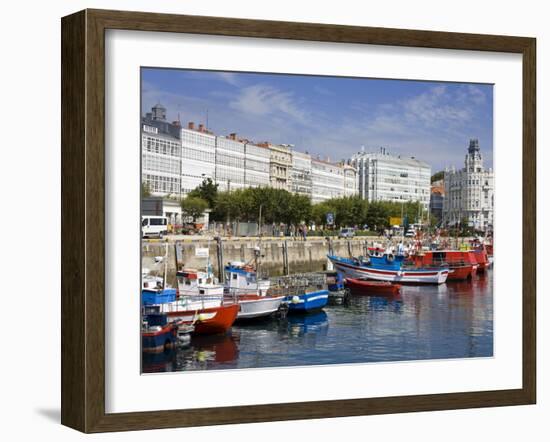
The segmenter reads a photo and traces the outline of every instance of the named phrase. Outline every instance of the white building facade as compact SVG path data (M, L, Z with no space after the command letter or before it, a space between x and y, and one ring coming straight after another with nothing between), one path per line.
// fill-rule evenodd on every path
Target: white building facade
M294 193L311 197L312 193L312 160L309 154L296 151L292 151L292 158L291 181L291 191Z
M244 170L245 176L244 178L246 187L267 187L270 183L270 152L268 148L249 143L245 143L244 147L245 153L245 163Z
M200 130L195 130L194 125L190 123L188 129L182 128L180 133L180 137L182 153L182 165L181 178L182 194L185 195L193 190L202 183L204 179L209 178L216 181L216 136L207 132L201 126Z
M215 181L218 185L219 191L227 191L241 189L246 187L245 178L245 145L236 139L235 135L232 134L228 137L215 137L215 161L216 165L215 174Z
M369 201L420 202L426 211L429 207L430 197L430 187L431 169L430 165L413 157L407 157L392 155L382 148L379 152L368 153L363 151L352 156L351 163L357 170L357 183L359 195Z
M218 185L219 191L229 191L251 187L272 187L310 197L314 203L337 197L357 195L357 182L356 169L350 164L342 164L312 159L311 154L294 151L291 145L275 145L268 143L254 143L237 138L237 134L233 133L227 136L217 136L202 124L196 125L191 121L183 129L178 121L170 123L166 119L166 109L159 103L153 107L151 112L142 117L142 182L146 183L153 196L181 198L199 186L205 179L209 178Z
M446 170L444 176L445 195L443 203L443 223L448 226L454 226L464 221L470 226L478 230L492 230L494 219L494 175L492 169L485 169L483 165L483 159L477 139L471 139L469 145L463 168L459 170L451 169Z
M357 177L357 172L355 168L349 164L343 164L344 180L344 196L349 197L357 196L358 192Z
M327 161L316 159L311 159L312 169L312 190L311 199L313 204L318 203L332 198L336 198L344 196L344 169L342 165L333 163Z
M292 151L289 145L275 145L268 143L261 143L260 145L268 148L270 152L270 186L277 189L281 189L291 191L292 156Z
M146 184L151 194L156 196L167 195L179 195L181 187L181 147L180 140L167 134L160 133L157 127L152 126L142 123L142 182Z

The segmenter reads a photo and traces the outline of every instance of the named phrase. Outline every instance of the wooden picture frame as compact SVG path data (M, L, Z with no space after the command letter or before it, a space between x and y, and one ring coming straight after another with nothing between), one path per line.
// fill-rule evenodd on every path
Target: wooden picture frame
M333 417L528 404L536 403L536 217L536 42L533 38L332 25L98 10L85 10L62 18L62 366L62 424L86 432L97 432ZM522 55L523 71L523 300L523 383L520 389L339 400L247 406L109 414L105 412L105 225L105 33L107 29L151 31L297 40L516 53Z

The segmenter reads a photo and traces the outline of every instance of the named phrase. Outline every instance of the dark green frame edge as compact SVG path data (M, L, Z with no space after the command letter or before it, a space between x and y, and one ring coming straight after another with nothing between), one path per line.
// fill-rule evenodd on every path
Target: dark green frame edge
M101 10L85 10L62 18L62 128L62 199L62 265L61 334L62 362L61 423L83 432L99 432L336 417L531 404L536 402L536 44L535 38L287 22ZM522 53L523 73L523 384L520 389L278 404L105 414L105 279L104 264L105 242L105 174L104 170L105 138L104 36L106 29L117 29L218 35L449 49Z

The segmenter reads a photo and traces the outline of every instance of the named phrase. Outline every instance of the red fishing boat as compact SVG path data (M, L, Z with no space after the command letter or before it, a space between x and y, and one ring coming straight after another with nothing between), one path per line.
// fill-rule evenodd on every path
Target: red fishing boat
M409 258L415 265L422 266L435 266L445 263L449 265L449 274L447 278L447 281L471 279L476 273L478 266L478 262L473 251L439 250L435 251L424 251Z
M350 288L355 294L382 295L391 296L399 294L402 285L392 283L387 281L375 281L364 279L346 278L345 282L346 286Z
M223 286L218 284L211 272L203 272L192 269L185 269L177 272L178 296L174 302L162 304L162 312L167 314L169 320L181 324L194 326L193 335L208 334L225 333L235 322L239 309L239 303L224 298Z
M477 272L480 273L485 273L487 269L488 269L490 264L487 253L485 247L482 245L472 251L477 261L478 265Z
M166 313L170 321L194 326L193 334L209 334L224 333L232 326L236 319L239 310L239 306L236 302L229 304L224 304L211 307L199 308L195 310L189 309L168 308Z

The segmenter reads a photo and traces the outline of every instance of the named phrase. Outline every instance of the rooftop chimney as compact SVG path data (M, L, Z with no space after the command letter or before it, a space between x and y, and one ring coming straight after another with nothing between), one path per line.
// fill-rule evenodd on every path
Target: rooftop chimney
M190 130L194 130L194 122L188 122L188 129Z

